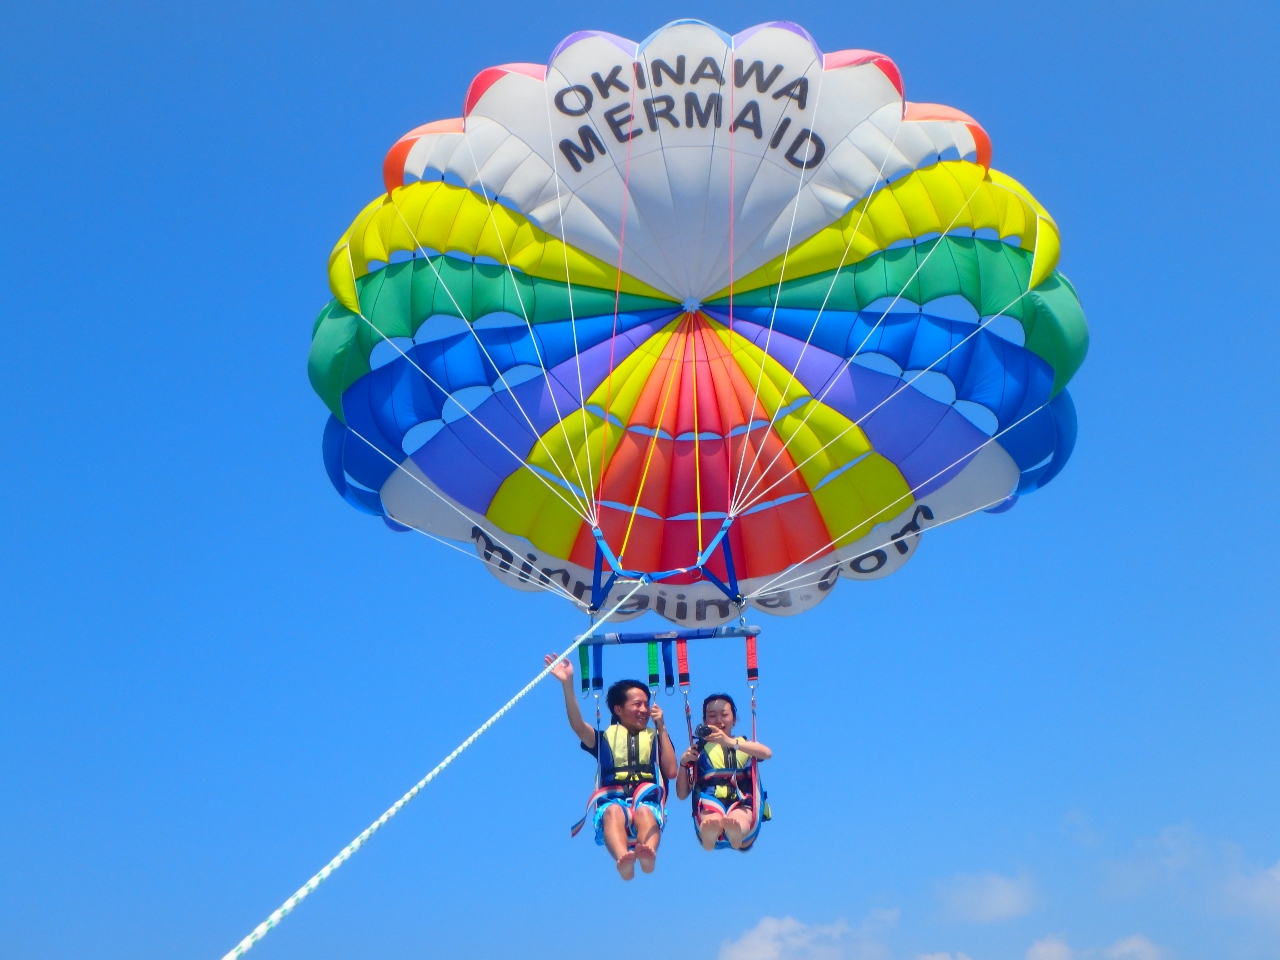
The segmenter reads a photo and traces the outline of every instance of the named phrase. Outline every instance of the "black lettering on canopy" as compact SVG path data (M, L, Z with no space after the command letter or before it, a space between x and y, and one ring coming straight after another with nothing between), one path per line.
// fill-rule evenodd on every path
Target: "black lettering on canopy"
M555 95L554 100L557 109L567 116L576 117L585 115L590 109L593 102L593 95L588 87L581 85L574 85L563 89ZM577 94L581 101L581 109L570 107L566 102L566 98L573 93Z
M716 61L708 55L700 63L693 73L690 79L690 85L694 85L702 79L713 79L719 86L724 84L724 77Z
M712 93L708 95L705 108L701 105L698 96L695 92L690 91L685 94L685 107L686 127L693 127L696 118L699 127L705 128L711 119L714 111L714 127L719 128L722 124L722 108L723 96L718 93Z
M773 99L777 100L786 97L796 101L800 110L806 109L809 83L806 77L800 77L781 88L773 94Z
M595 159L597 149L602 157L606 153L604 145L595 131L590 125L583 125L577 131L580 139L581 145L567 138L560 141L559 148L576 173L582 171L582 160L589 164Z
M613 68L606 77L602 77L597 71L592 74L592 79L602 99L608 99L612 87L624 93L630 92L630 87L618 78L623 66L619 65Z
M762 120L759 106L757 102L753 100L747 103L732 122L730 128L730 132L734 132L741 127L751 130L757 140L763 138Z
M622 103L602 113L613 135L619 143L626 143L643 133L640 129L628 128L634 118L630 111L631 107L629 103ZM617 116L626 111L626 116Z
M677 59L676 70L672 69L665 61L659 59L652 61L652 78L654 87L661 87L663 83L662 73L666 73L674 83L681 85L685 84L686 55L680 55Z
M731 615L732 611L729 600L724 598L716 598L712 599L700 599L695 602L695 621L706 621L709 607L715 606L717 617L722 620L728 619Z
M754 61L749 67L744 70L744 61L735 59L734 70L734 80L736 88L742 88L754 75L756 87L759 93L765 93L783 70L783 65L779 64L766 76L764 72L764 64L760 61Z
M757 606L763 609L779 609L792 606L791 591L785 590L776 593L755 598L755 602Z
M792 121L790 117L784 117L776 129L773 136L770 141L769 145L770 149L776 149L781 143L786 132Z
M656 132L658 128L658 119L666 119L673 127L680 128L679 120L674 116L675 98L669 95L658 95L660 96L644 99L643 104L647 117L649 129Z
M906 555L909 551L909 546L902 541L907 536L920 533L922 528L919 522L921 517L927 520L934 520L934 512L926 505L922 504L917 506L913 513L912 518L907 524L896 533L891 536L891 542L899 554Z
M511 551L493 541L483 529L474 525L470 534L478 549L483 542L482 559L486 562L494 565L504 572L510 571L515 558Z
M638 60L633 63L633 73L636 85L640 89L646 89L647 86L644 67Z
M817 166L825 156L825 144L815 133L806 127L798 133L785 155L785 159L794 166L803 170L807 170ZM806 143L810 145L805 157L800 156L801 149L805 147Z
M816 585L819 591L824 593L829 591L834 587L838 577L841 566L837 564L825 572L820 580Z
M852 571L863 574L869 574L879 571L887 562L887 554L882 549L876 549L852 559L849 564Z

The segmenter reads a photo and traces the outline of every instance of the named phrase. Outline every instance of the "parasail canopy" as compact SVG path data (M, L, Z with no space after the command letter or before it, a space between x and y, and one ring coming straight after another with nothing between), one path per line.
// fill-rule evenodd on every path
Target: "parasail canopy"
M463 116L421 125L393 144L382 167L386 191L358 215L329 256L330 301L316 321L309 364L311 382L331 411L323 453L331 482L351 504L390 525L469 545L496 576L523 590L550 590L592 610L631 594L614 620L651 610L682 625L713 626L738 616L737 599L777 614L801 613L824 598L838 580L887 576L911 558L924 530L982 511L999 512L1055 477L1072 452L1077 420L1065 386L1083 361L1089 336L1076 292L1058 271L1059 231L1049 213L1020 183L991 167L991 141L975 120L951 107L906 102L899 70L885 55L857 49L824 54L800 26L770 22L730 36L701 21L675 21L640 43L597 31L572 34L543 65L510 63L480 72L465 94Z

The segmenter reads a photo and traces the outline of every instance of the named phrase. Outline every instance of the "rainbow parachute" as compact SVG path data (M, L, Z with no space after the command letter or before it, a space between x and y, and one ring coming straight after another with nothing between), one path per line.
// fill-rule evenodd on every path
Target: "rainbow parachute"
M391 525L471 545L493 573L518 588L552 590L589 609L636 589L619 616L652 610L680 624L712 626L737 616L740 602L781 614L801 612L825 597L839 577L870 579L892 573L915 552L921 531L980 511L999 512L1056 476L1072 451L1077 421L1065 386L1083 361L1089 336L1076 292L1056 269L1060 234L1050 215L1021 184L991 168L991 142L975 120L950 107L905 102L899 70L885 55L855 49L824 55L800 26L772 22L729 36L702 22L676 21L640 44L601 32L574 33L555 50L548 65L510 64L485 70L470 84L462 117L419 126L393 145L384 162L386 193L367 206L340 239L328 262L333 299L316 322L309 364L311 383L332 412L323 445L330 480L348 501Z

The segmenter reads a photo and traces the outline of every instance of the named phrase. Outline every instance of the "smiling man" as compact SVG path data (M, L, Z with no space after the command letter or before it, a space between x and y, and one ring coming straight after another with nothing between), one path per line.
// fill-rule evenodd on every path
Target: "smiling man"
M650 687L636 680L620 680L608 689L606 700L612 722L600 733L583 719L574 690L572 665L566 660L556 665L551 672L562 684L568 720L584 749L596 757L599 765L599 783L589 805L597 844L606 847L624 881L633 878L637 861L644 872L653 872L664 823L663 802L666 781L674 778L678 770L675 751L668 734L661 707L650 703ZM550 666L557 654L548 654L544 661Z

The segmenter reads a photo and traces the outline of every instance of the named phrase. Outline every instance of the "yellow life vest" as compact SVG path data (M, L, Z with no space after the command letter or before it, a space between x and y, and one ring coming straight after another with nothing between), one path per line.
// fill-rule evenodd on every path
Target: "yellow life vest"
M635 733L620 724L615 723L600 732L605 744L597 744L597 752L600 763L600 786L606 786L658 782L658 750L656 730L647 727Z
M698 790L710 794L721 800L740 798L745 799L750 798L752 791L750 767L751 759L734 748L727 749L716 743L706 743L702 746L697 769ZM740 762L739 757L745 757L745 764Z

